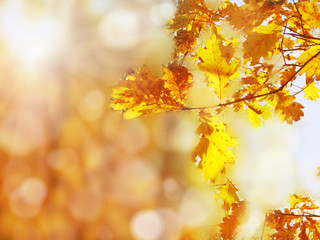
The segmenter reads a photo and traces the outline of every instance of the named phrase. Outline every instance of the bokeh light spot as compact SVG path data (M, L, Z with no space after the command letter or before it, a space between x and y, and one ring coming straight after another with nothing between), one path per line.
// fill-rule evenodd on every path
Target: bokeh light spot
M120 146L127 152L133 154L133 153L137 153L146 148L148 144L150 139L148 130L146 126L141 121L137 119L138 120L134 120L125 123L118 133L118 141Z
M131 231L134 237L135 237L142 240L153 240L160 239L161 235L163 234L164 228L164 223L161 217L157 211L153 210L142 210L134 215L131 221L131 226L130 224Z
M139 19L137 14L132 11L120 8L115 10L104 18L99 27L99 32L102 39L104 43L108 48L119 51L123 51L128 50L135 46L138 42L140 38Z
M31 205L41 205L44 200L47 194L47 189L46 185L43 180L42 180L38 178L32 177L25 180L24 181L19 188L19 191L21 196L25 201L27 203Z
M71 214L77 220L85 222L92 221L99 217L100 214L102 214L101 210L102 206L102 201L100 192L90 189L84 189L75 192L70 195L70 198L68 203L67 204Z
M48 166L56 170L63 171L69 171L75 170L78 164L78 157L75 151L71 149L57 149L57 150L50 151L52 152L48 155L47 160Z
M150 18L152 22L156 25L160 25L160 26L165 24L174 16L175 10L175 9L172 3L170 2L162 2L164 3L160 3L152 7L150 11Z
M212 205L212 201L209 201L209 200L206 196L205 192L200 191L196 191L196 190L191 188L186 192L184 194L181 202L179 208L179 216L182 223L186 226L195 226L199 225L204 222L209 218Z
M164 180L163 185L165 196L167 199L172 200L177 200L181 195L181 189L178 184L176 180L172 178L169 178Z
M86 121L91 122L98 120L102 115L104 111L105 97L103 93L99 90L98 89L95 89L88 91L80 103L78 107L78 110L82 118L84 118Z

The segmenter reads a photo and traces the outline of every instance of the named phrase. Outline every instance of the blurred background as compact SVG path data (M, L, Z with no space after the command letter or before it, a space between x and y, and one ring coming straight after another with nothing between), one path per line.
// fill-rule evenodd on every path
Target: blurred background
M109 240L114 239L176 239L182 234L210 219L215 208L211 190L204 187L202 177L192 165L189 156L196 141L194 131L197 124L190 114L169 114L124 121L120 113L109 110L111 89L128 69L146 63L156 72L162 70L161 64L168 62L173 45L164 26L174 13L174 6L171 2L162 0L19 0L3 0L0 4L0 148L0 239L33 240L48 239L52 240L93 239Z
M214 198L215 186L204 182L203 178L190 160L190 153L197 142L197 138L194 133L198 123L192 113L171 113L154 115L127 121L122 118L121 113L109 109L111 89L130 67L138 67L145 63L156 73L161 73L162 65L167 63L174 46L164 26L174 13L176 7L168 0L1 0L0 7L0 224L0 240L56 240L76 240L80 239L117 240L129 239L156 240L179 239L179 236L202 239L208 236L217 236L219 221L224 213ZM266 209L278 207L298 185L304 190L306 185L310 194L318 190L318 179L310 171L316 168L316 153L312 154L316 141L305 140L311 131L314 140L319 134L315 130L317 125L315 112L307 109L309 117L298 126L276 125L275 120L258 130L249 127L249 122L240 116L225 117L239 141L237 165L230 178L236 182L241 194L249 200L249 221L242 227L244 236L251 236L257 233L263 220ZM200 105L211 105L212 93L197 85L192 91L192 98ZM310 147L302 150L305 142Z

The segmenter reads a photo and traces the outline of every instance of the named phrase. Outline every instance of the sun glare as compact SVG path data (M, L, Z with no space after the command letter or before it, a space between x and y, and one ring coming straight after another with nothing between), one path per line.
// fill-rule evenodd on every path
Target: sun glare
M12 0L5 2L1 10L0 27L1 35L9 52L20 60L26 68L33 68L37 67L50 57L58 47L61 37L59 25L57 21L49 15L42 14L38 16L28 16L27 12L21 0Z

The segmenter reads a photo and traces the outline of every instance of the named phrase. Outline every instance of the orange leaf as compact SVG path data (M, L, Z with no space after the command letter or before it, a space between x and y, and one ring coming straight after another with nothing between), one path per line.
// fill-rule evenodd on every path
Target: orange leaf
M302 110L304 107L303 105L294 101L295 100L295 96L290 95L288 91L280 91L282 92L278 92L273 96L271 96L272 101L271 105L275 105L275 111L279 113L279 117L282 122L285 121L290 124L292 124L294 120L295 121L299 121L302 116L304 116L304 114Z
M147 66L143 66L141 70L131 71L124 80L120 81L117 87L113 89L112 95L113 101L110 106L116 110L124 110L124 117L128 119L133 118L146 113L154 113L162 111L167 111L184 108L184 99L186 95L186 91L191 87L192 76L185 67L171 64L167 67L164 67L164 74L163 79L155 79Z
M231 209L231 213L225 217L223 218L222 223L219 224L220 228L221 237L225 239L234 239L236 229L239 224L241 219L239 218L244 214L245 208L245 203L244 201L240 201L240 202L233 203Z
M253 32L249 33L247 39L243 44L244 50L244 58L252 58L252 65L259 63L260 57L267 58L272 51L276 48L276 44L278 41L278 31L274 32L269 34Z

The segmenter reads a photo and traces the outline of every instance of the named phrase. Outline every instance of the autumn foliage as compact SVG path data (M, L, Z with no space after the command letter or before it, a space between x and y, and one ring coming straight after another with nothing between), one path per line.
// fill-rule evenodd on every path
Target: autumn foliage
M221 185L216 196L217 201L222 201L222 207L225 211L225 216L219 225L221 239L234 239L237 234L237 229L245 214L245 199L241 199L235 186L227 179L228 171L235 161L234 150L237 144L235 137L228 134L228 127L223 119L225 112L229 111L246 113L253 127L257 128L267 119L276 114L280 121L292 124L298 121L304 116L303 105L297 101L296 95L302 93L306 99L315 101L320 97L317 85L320 78L320 7L318 1L312 0L293 1L277 0L245 0L243 5L226 0L209 7L204 0L178 0L176 4L176 14L167 26L175 43L170 61L165 65L161 76L155 77L150 68L146 64L135 70L130 70L113 90L111 107L116 110L121 110L126 119L154 113L176 111L188 111L198 115L199 125L196 132L199 137L199 142L192 153L192 159L197 167L201 169L205 180ZM293 195L290 199L290 207L267 213L262 237L267 236L271 239L320 239L318 216L312 212L319 208L307 197ZM199 80L205 83L207 88L212 90L217 102L209 106L192 106L188 104L188 93L194 82ZM184 235L184 239L194 239Z

